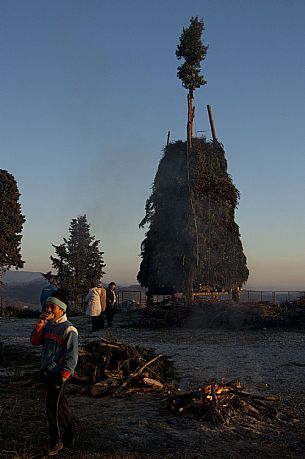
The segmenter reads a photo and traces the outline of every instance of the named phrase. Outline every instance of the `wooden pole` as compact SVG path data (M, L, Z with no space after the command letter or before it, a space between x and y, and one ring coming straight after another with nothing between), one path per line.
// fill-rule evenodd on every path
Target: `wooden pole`
M167 147L168 147L170 139L170 131L168 131L167 136Z
M187 137L188 149L189 153L191 153L192 147L193 127L193 118L194 114L193 107L193 92L190 90L188 94L188 114L187 133Z
M215 127L214 124L212 113L212 109L210 105L207 105L207 107L209 118L211 129L213 141L215 141L217 140Z

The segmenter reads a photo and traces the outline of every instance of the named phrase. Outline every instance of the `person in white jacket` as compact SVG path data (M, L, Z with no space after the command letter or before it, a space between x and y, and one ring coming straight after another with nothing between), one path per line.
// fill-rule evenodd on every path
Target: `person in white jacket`
M104 328L104 312L106 308L106 290L102 285L101 281L94 281L91 283L91 287L85 299L86 303L87 303L86 314L91 317L92 325L92 332L94 332Z

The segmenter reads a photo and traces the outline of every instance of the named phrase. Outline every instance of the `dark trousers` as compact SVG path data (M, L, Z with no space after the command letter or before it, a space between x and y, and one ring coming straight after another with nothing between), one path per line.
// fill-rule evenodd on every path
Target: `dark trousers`
M108 325L109 326L111 326L116 310L115 309L115 305L111 304L108 304L106 307L105 314L106 312L106 317Z
M94 332L104 328L104 317L103 313L99 316L91 316L92 328L92 332Z
M46 411L49 425L50 447L54 447L57 441L61 438L64 443L72 442L74 437L71 416L67 399L65 395L66 385L68 383L63 383L60 375L57 376L45 378L46 396Z

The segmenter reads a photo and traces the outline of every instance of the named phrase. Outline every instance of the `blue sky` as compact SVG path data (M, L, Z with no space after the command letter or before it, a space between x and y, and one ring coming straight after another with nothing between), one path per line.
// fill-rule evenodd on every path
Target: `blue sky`
M51 268L49 256L54 254L51 243L58 244L67 236L71 219L86 213L92 232L101 243L107 268L105 279L127 284L135 282L140 262L140 245L146 231L138 229L169 131L172 140L185 139L186 109L186 93L176 75L178 62L174 52L184 25L188 27L190 16L199 16L205 23L204 43L210 45L202 73L209 84L195 92L196 129L210 134L206 105L211 103L218 138L224 144L229 172L242 196L236 215L250 272L247 288L304 289L305 265L304 249L305 219L302 207L305 198L304 95L305 67L305 2L301 0L77 0L1 0L0 5L0 146L1 168L15 175L21 194L22 209L27 219L23 232L22 253L27 271L45 271Z

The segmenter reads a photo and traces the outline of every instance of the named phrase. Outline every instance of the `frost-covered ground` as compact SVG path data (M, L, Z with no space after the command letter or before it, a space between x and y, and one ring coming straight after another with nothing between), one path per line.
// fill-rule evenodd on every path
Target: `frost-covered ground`
M226 380L239 379L248 391L265 396L271 395L282 400L282 410L291 417L291 421L272 427L258 426L257 431L243 427L214 427L188 417L175 418L170 415L161 399L152 395L137 394L123 398L113 398L107 397L96 399L78 395L70 396L70 401L75 415L79 438L74 450L63 452L59 457L89 457L104 457L203 458L237 458L246 457L304 458L304 443L305 383L305 332L276 330L235 330L186 328L150 330L134 328L121 328L123 315L118 315L112 328L99 331L93 336L103 336L131 344L153 349L158 353L163 352L173 360L181 378L180 386L184 390L206 383L213 377ZM8 319L0 319L0 338L6 345L37 352L29 343L29 336L35 321L31 319ZM72 320L79 330L81 343L86 337L91 336L89 318L77 317ZM32 457L43 457L37 453L38 446L33 445L31 452ZM0 379L5 373L5 368L1 368Z

